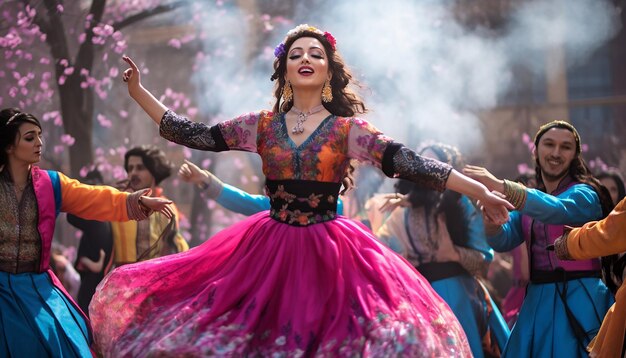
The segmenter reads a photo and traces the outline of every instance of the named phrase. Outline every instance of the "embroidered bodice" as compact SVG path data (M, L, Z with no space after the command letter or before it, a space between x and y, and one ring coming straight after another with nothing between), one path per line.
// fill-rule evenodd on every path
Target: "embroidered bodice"
M37 212L37 203L31 180L23 190L22 199L18 202L10 175L6 169L0 173L0 271L13 273L32 272L37 271L41 254L41 241L37 226L38 221Z
M296 145L290 137L283 113L276 114L266 111L247 114L211 127L201 123L192 122L168 110L161 119L160 132L165 139L196 149L215 151L238 150L258 153L262 159L263 172L267 180L266 190L272 203L274 218L295 225L309 224L332 219L336 210L336 200L340 186L350 159L367 162L381 169L389 176L398 176L421 183L434 189L443 190L451 168L442 163L418 156L413 152L392 140L366 121L359 118L348 118L331 115L324 119L302 144ZM303 212L307 217L320 219L304 220ZM284 213L280 210L287 210L293 214ZM330 203L319 206L319 202ZM284 201L291 196L294 200ZM298 202L297 208L292 206ZM322 183L315 186L314 182ZM281 202L276 201L280 196Z

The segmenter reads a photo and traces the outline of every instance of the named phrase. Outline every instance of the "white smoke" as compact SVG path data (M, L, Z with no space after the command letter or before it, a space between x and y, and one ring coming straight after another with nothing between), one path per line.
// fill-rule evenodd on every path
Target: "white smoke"
M442 140L468 149L481 141L481 130L475 112L495 107L511 86L513 66L524 66L532 72L545 76L547 55L551 48L563 46L569 65L579 64L614 35L620 26L617 11L609 0L551 0L519 1L498 34L477 28L470 32L456 22L450 11L449 1L386 0L382 1L345 1L303 2L296 6L296 19L332 32L338 41L338 47L357 78L367 86L366 103L373 111L366 117L386 133L403 142L414 143L414 137ZM257 55L251 66L247 56L250 44L245 37L250 35L249 16L232 7L219 6L212 19L201 19L207 33L206 52L214 51L218 48L228 56L213 56L209 65L198 72L197 83L202 90L199 109L222 113L225 118L259 109L270 109L273 84L268 80L272 72L272 48L284 38L284 29L274 30L263 52ZM306 4L316 3L315 7Z

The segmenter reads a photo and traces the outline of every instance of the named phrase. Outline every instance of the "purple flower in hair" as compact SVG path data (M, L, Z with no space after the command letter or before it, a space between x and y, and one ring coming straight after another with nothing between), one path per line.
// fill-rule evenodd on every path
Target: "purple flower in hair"
M275 47L274 52L275 57L278 58L282 57L286 52L284 43L280 43L279 45Z

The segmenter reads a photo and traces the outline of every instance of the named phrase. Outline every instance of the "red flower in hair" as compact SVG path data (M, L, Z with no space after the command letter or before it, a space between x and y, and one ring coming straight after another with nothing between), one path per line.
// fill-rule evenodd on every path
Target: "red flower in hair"
M336 50L336 40L332 34L328 32L324 32L324 36L330 44L332 49L335 50Z

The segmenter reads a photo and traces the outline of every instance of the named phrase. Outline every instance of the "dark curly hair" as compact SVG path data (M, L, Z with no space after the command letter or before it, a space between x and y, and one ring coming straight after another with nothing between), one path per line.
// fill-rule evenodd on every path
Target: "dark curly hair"
M42 129L39 120L34 115L24 112L17 108L5 108L0 111L0 166L6 165L8 161L7 151L10 146L14 145L19 133L19 127L25 123L31 123Z
M304 37L310 37L315 38L321 42L327 55L328 59L329 70L332 75L330 82L333 98L331 102L323 102L323 106L334 115L346 117L351 117L358 113L362 114L367 112L367 108L359 96L350 89L349 85L359 86L346 66L338 51L334 50L326 37L322 34L312 31L304 30L288 38L284 44L287 53L295 40ZM285 85L286 64L288 56L284 53L274 60L274 72L271 78L272 81L277 80L274 93L276 101L273 107L274 113L285 112L289 111L293 105L293 101L281 103L282 92Z
M126 152L124 159L124 167L127 172L128 170L128 162L130 156L136 156L141 157L144 165L155 179L156 186L171 175L174 166L168 161L164 152L160 149L152 145L143 145L141 146L135 147Z

